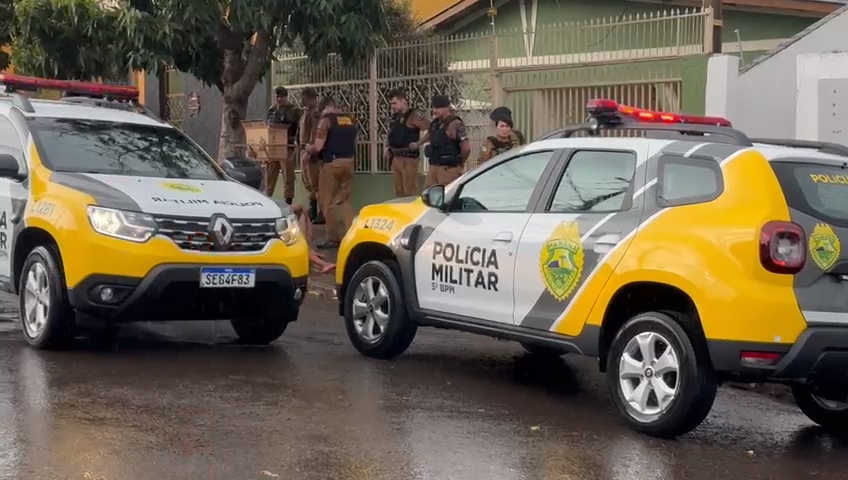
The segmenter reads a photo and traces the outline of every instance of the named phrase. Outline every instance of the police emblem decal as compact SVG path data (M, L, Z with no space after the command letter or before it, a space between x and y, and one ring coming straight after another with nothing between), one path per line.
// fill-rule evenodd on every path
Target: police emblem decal
M831 226L825 223L819 223L814 228L809 240L809 249L812 260L823 270L827 270L833 266L839 258L841 251L841 243Z
M583 271L584 259L584 251L578 226L576 221L564 221L556 228L541 248L539 262L540 271L547 290L556 300L563 301L572 294L579 282Z
M195 186L182 183L170 182L165 182L161 184L165 188L172 190L186 192L197 193L202 192L200 188Z

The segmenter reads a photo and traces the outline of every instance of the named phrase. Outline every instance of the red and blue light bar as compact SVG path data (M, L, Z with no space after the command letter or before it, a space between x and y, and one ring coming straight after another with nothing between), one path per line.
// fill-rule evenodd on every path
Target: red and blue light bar
M697 116L655 111L643 109L622 105L613 100L605 99L594 99L587 102L586 109L591 117L623 120L623 117L630 118L640 122L653 123L688 124L707 125L727 127L733 127L729 120L719 117Z
M22 90L26 91L47 90L61 91L71 94L101 97L128 101L139 99L139 89L132 86L110 85L88 82L65 80L55 80L11 74L0 74L0 85L5 85L11 90Z

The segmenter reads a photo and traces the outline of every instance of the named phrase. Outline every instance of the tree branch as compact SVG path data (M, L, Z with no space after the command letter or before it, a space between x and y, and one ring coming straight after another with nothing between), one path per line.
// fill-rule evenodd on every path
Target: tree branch
M234 86L234 95L245 98L248 97L255 87L260 78L267 68L269 60L271 36L270 31L264 30L258 31L244 67L243 73Z

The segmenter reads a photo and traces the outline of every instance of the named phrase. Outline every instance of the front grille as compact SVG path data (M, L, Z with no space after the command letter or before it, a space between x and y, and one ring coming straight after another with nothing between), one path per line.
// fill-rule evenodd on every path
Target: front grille
M158 228L158 234L169 238L182 249L196 251L217 251L208 230L210 218L168 217L160 216L155 218ZM232 245L226 250L233 252L246 252L262 250L270 240L276 237L275 220L258 219L254 220L237 220L229 219L233 226Z

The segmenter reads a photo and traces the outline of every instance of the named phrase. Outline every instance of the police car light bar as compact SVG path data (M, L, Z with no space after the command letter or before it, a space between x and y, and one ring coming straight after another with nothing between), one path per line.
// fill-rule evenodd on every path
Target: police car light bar
M626 117L640 122L653 123L690 124L732 127L731 121L720 117L712 117L685 115L641 109L618 104L616 101L607 99L593 99L587 103L586 110L596 123L622 123Z
M104 97L125 101L138 100L139 94L138 88L130 86L107 85L89 82L65 80L55 80L11 74L0 74L0 84L6 87L7 92L17 91L55 90L77 95Z

